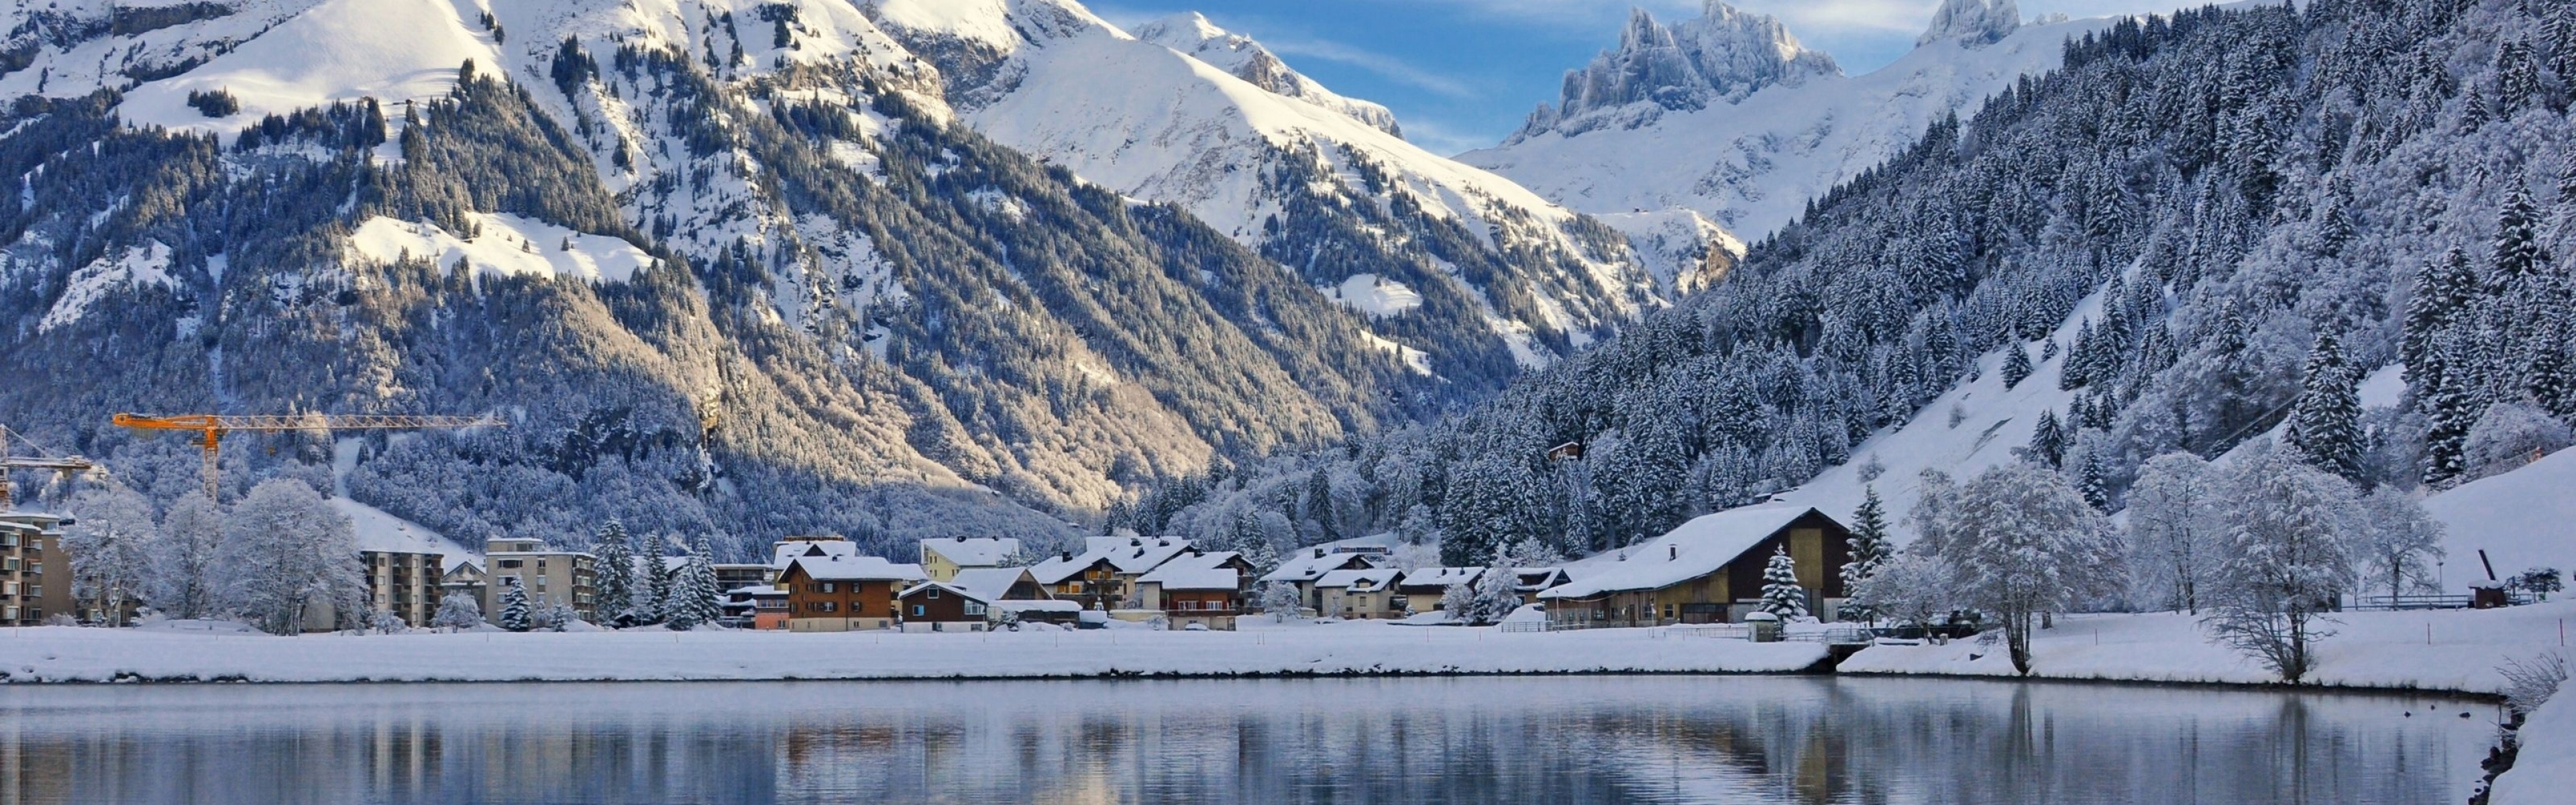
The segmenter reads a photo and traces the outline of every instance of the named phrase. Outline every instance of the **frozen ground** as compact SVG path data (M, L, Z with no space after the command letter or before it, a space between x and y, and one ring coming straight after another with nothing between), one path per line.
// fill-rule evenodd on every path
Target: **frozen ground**
M2576 791L2576 695L2563 690L2532 714L2520 730L2521 748L2513 767L2495 780L2489 805L2554 805L2567 802L2571 791Z
M1283 626L1261 621L1236 632L1162 632L1131 629L970 634L829 633L633 630L618 632L272 636L172 629L107 629L56 627L0 629L0 681L237 680L268 682L369 681L667 680L1066 678L1150 675L1192 676L1352 674L1691 672L1789 672L1809 667L1825 655L1812 643L1754 644L1647 629L1557 633L1502 633L1490 628L1402 627L1377 621Z
M2329 627L2337 632L2317 646L2318 665L2306 681L2324 685L2496 693L2504 682L2495 668L2509 658L2523 658L2563 644L2562 629L2576 617L2576 603L2556 602L2494 610L2341 613ZM2194 617L2178 614L2104 614L2059 617L2055 628L2038 632L2033 641L2033 675L2046 678L2256 684L2278 681L2276 675L2207 637ZM2014 672L2001 643L1985 647L1970 639L1937 646L1872 646L1840 664L1843 672L2011 676Z

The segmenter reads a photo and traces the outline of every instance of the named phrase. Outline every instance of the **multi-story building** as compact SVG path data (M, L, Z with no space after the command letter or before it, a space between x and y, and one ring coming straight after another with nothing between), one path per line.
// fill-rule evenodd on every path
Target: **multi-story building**
M515 538L494 538L486 541L484 600L480 602L487 621L498 617L500 596L506 585L517 584L525 588L532 607L547 607L558 604L569 606L585 621L597 622L595 607L597 559L590 553L554 549L542 540Z
M52 515L21 512L0 513L0 626L39 626L49 614L73 614L68 558L60 549L60 525L66 519Z
M777 583L788 591L790 612L787 626L793 631L841 631L890 629L900 621L896 600L901 591L928 579L917 564L896 564L879 557L834 553L790 558Z
M953 580L960 570L999 567L1020 551L1021 543L1017 538L997 537L975 538L928 538L919 541L920 563L930 580L944 583Z
M428 627L440 604L443 555L435 553L361 551L361 564L366 576L371 608L391 612L413 627Z

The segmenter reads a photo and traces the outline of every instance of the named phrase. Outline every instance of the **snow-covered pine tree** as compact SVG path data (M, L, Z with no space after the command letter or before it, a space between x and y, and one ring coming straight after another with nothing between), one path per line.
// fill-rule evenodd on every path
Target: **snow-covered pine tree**
M473 596L461 594L444 595L432 622L433 627L454 630L472 629L484 623L479 604Z
M2423 483L2441 489L2458 480L2467 470L2465 458L2468 437L2486 407L2480 403L2472 342L2475 336L2464 328L2453 328L2436 335L2420 383L2418 404L2424 411L2427 423Z
M594 550L598 565L595 584L594 607L595 616L606 626L631 625L631 612L634 602L634 558L629 537L620 518L611 517L595 535Z
M2479 296L2478 283L2467 252L2454 246L2439 258L2420 266L2413 279L2404 320L2401 354L2410 381L2420 390L2436 370L2434 346L2444 332L2466 319Z
M2039 422L2035 425L2030 442L2023 454L2023 459L2029 462L2052 469L2060 468L2068 445L2066 434L2054 409L2046 409L2041 415Z
M1871 579L1886 562L1892 553L1882 499L1872 485L1865 487L1863 501L1853 514L1848 560L1841 570L1846 589L1859 589ZM1873 621L1880 615L1867 601L1854 600L1843 607L1839 613L1842 619L1863 622Z
M1514 567L1503 565L1488 568L1485 573L1473 582L1472 605L1475 623L1490 623L1497 622L1508 616L1523 603L1517 588L1518 576Z
M2085 502L2097 512L2108 513L2111 507L2111 500L2105 460L2100 449L2084 449L2077 468L2076 487Z
M667 567L661 547L666 542L658 538L650 541L655 549L640 556L634 571L642 576L642 593L634 603L632 611L636 614L634 621L638 624L661 623L669 616L672 591L672 574Z
M2361 454L2363 440L2359 425L2361 412L2358 397L2359 378L2344 357L2340 344L2331 334L2319 334L2303 368L2302 390L2294 402L2285 441L2311 463L2348 480L2359 481L2362 475Z
M1808 613L1805 591L1796 578L1794 561L1786 551L1785 546L1780 546L1768 560L1763 575L1764 580L1759 610L1785 618L1804 617Z
M722 595L713 572L708 541L702 538L693 547L689 555L671 583L671 599L666 605L666 627L676 630L686 630L720 621Z
M2014 388L2033 373L2034 367L2028 353L2026 346L2018 341L2010 341L2005 345L2006 355L2001 371L2001 375L2008 389Z
M497 626L517 633L528 631L534 626L534 612L526 590L514 577L504 578L503 588L500 600L501 607L497 620Z

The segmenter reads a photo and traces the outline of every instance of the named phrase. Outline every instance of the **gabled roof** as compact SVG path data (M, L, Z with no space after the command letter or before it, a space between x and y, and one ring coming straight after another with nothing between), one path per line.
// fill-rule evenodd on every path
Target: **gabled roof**
M1665 535L1629 550L1626 560L1599 566L1599 571L1539 593L1540 598L1586 597L1612 592L1660 589L1714 573L1795 521L1818 510L1810 507L1781 504L1762 504L1710 514L1690 520Z
M1438 587L1444 589L1457 584L1472 583L1483 576L1488 568L1481 566L1461 567L1430 567L1420 568L1406 573L1401 583L1403 587Z
M1204 590L1213 589L1238 590L1242 583L1241 573L1228 564L1240 556L1235 552L1227 551L1208 554L1195 554L1176 557L1137 579L1138 584L1156 583L1168 590Z
M1003 561L1020 550L1021 544L1017 538L999 537L975 538L927 538L919 541L920 549L925 552L923 558L926 563L929 553L933 552L962 567L992 567L1000 565Z
M1086 551L1069 559L1060 557L1041 562L1030 570L1041 584L1056 584L1104 561L1117 573L1132 574L1145 573L1192 549L1191 541L1170 537L1086 537Z
M1347 569L1363 569L1376 567L1386 554L1351 552L1337 552L1326 549L1303 549L1286 558L1272 571L1260 578L1265 582L1285 581L1292 582L1312 581L1331 571Z
M1516 588L1524 593L1546 589L1566 583L1570 578L1561 567L1542 567L1538 568L1514 568L1517 579Z
M1024 579L1036 581L1028 568L965 568L958 571L949 585L973 592L981 601L996 602L1007 599L1011 589ZM1040 596L1044 598L1045 594L1041 589Z
M922 581L928 578L919 565L894 563L880 557L827 555L798 557L790 561L787 572L802 570L808 578L818 581Z
M963 588L953 584L938 582L925 582L910 587L897 594L898 599L910 598L919 593L930 590L938 590L981 603L990 603L992 599L987 598L974 591Z
M776 569L784 570L791 560L802 557L847 556L858 556L858 548L855 543L845 540L793 540L773 543L773 556L770 566Z
M1067 558L1063 557L1051 558L1027 569L1040 584L1059 584L1097 565L1109 566L1114 572L1115 568L1105 556L1098 556L1087 552L1078 556Z
M1327 572L1315 580L1314 586L1318 588L1348 588L1348 593L1375 592L1387 589L1403 572L1393 569L1347 569Z

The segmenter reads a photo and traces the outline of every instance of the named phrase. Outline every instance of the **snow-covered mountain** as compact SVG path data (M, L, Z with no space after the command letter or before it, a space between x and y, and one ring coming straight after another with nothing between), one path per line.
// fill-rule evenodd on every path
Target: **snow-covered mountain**
M1142 27L1141 38L1111 25L1069 0L882 0L867 7L870 17L947 76L946 99L975 130L1132 198L1181 206L1220 231L1299 271L1318 287L1333 287L1365 272L1444 299L1405 315L1436 321L1386 335L1410 348L1432 351L1435 371L1449 377L1465 363L1448 355L1478 330L1507 344L1516 363L1542 365L1604 334L1660 300L1644 265L1609 231L1504 178L1429 152L1399 137L1381 109L1345 100L1288 69L1257 44L1191 15Z
M1607 52L1584 70L1568 72L1565 94L1557 107L1542 107L1523 130L1501 145L1460 155L1459 160L1504 174L1568 208L1600 215L1667 210L1694 212L1746 241L1760 240L1794 219L1811 199L1891 157L1922 137L1931 123L1968 109L2026 76L2057 67L2067 38L2103 28L2107 19L2021 26L2013 0L1946 0L1919 47L1888 66L1859 76L1844 76L1827 58L1803 51L1777 21L1710 1L1701 19L1666 28L1639 11L1616 51ZM1737 31L1722 53L1760 55L1698 81L1664 79L1637 92L1602 92L1614 76L1667 76L1673 70L1653 69L1707 49L1663 44L1708 41L1688 31Z

